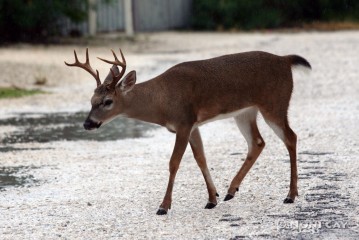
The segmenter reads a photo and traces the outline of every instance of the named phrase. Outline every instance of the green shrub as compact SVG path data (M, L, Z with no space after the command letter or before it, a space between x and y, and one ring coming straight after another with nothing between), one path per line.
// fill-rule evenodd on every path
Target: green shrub
M69 17L72 21L79 22L86 19L86 13L87 0L75 0L71 1L55 0L0 0L0 43L9 42L25 41L28 42L46 42L51 37L59 33L60 29L60 18L64 16Z
M254 29L273 28L297 26L306 23L316 21L359 21L359 1L355 0L264 0L193 0L193 11L192 26L196 29L210 29L212 30L220 28L229 29L233 28L244 29Z

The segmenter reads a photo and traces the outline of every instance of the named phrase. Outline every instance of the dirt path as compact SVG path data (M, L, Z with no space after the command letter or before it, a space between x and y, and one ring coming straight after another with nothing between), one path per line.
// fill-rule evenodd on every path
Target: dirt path
M119 121L119 135L123 129L131 129L128 137L143 137L114 140L110 126L99 134L112 134L110 138L97 141L78 138L86 133L75 134L76 129L81 129L82 112L90 108L89 100L96 83L80 70L66 68L62 61L71 61L73 46L39 47L24 46L0 49L0 86L13 84L24 87L32 87L37 75L47 77L47 84L42 88L51 93L13 100L0 100L0 180L19 186L0 188L0 239L235 239L310 238L329 239L357 239L359 235L359 173L359 126L359 72L358 67L359 31L328 33L263 33L240 34L192 33L165 33L140 36L137 43L126 42L122 48L126 54L130 70L137 69L139 81L145 81L178 62L197 59L250 50L263 50L282 55L295 53L303 56L311 62L313 69L312 74L295 73L295 89L290 110L291 125L298 135L299 197L295 204L283 206L282 201L287 193L289 181L289 161L285 147L260 118L259 125L266 147L251 171L247 176L234 199L228 202L222 202L213 210L203 210L207 198L205 185L199 170L189 150L185 154L175 185L172 209L166 217L154 215L164 195L168 173L168 162L174 142L174 136L161 128L143 128L135 129L136 123ZM246 143L231 119L204 125L201 130L212 176L222 199L232 178L241 165L246 153ZM94 65L100 70L102 77L109 67L96 60L95 56L111 57L108 48L117 48L116 43L112 42L104 46L90 46L90 54ZM22 131L30 136L36 136L27 123L32 116L45 121L35 127L45 132L33 140L24 137L10 138ZM54 116L51 121L43 116ZM24 121L19 124L15 117Z

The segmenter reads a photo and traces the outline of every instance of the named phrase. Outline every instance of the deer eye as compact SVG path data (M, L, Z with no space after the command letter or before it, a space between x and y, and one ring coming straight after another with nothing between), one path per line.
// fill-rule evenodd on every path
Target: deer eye
M111 105L113 102L114 101L110 99L106 99L108 100L105 100L104 105L107 106Z

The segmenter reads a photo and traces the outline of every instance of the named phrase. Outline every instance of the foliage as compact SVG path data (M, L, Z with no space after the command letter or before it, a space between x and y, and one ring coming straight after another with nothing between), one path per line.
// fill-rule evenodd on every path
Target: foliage
M46 41L51 37L59 33L61 23L60 19L65 16L70 18L73 22L79 22L86 19L87 0L74 0L70 1L56 0L0 0L0 43L9 42L25 41L29 42Z
M304 23L316 21L359 21L359 1L355 0L294 0L290 1L284 0L193 0L193 15L192 24L195 29L216 29L220 28L229 29L233 28L242 29L255 29L287 27L298 26Z
M37 94L44 93L43 91L39 90L28 90L20 88L16 88L13 87L9 88L0 88L0 99L5 98L18 98L20 97L33 95Z

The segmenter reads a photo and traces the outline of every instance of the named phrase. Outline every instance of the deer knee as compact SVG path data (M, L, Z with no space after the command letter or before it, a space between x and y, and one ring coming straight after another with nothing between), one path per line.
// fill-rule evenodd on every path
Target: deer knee
M265 143L262 137L257 137L254 142L254 145L258 148L263 149L265 147Z
M169 165L169 170L170 174L174 174L175 175L179 168L179 163L178 161L174 161L170 160Z
M257 138L253 138L251 143L252 144L248 145L248 154L247 159L249 160L253 159L252 158L253 153L255 155L259 154L263 149L265 147L265 143L263 139L264 138L258 137Z

